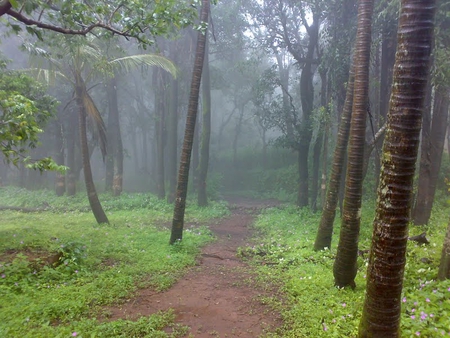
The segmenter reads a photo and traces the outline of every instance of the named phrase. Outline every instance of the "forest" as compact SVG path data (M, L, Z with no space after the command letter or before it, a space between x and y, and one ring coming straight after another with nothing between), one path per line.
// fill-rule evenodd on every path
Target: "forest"
M450 337L450 1L443 0L177 0L0 0L0 337Z

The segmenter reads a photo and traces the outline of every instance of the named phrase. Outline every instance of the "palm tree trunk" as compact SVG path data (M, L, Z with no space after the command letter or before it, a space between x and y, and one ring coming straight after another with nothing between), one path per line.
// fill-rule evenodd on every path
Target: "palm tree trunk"
M383 149L382 166L375 219L367 275L367 289L359 331L359 337L400 337L401 295L406 259L406 253L414 177L415 172L428 74L430 70L429 63L432 46L436 0L402 0L397 38L398 44L394 69L394 78L385 139Z
M190 159L192 150L198 106L199 94L204 58L207 29L203 32L199 31L198 35L195 59L190 93L188 109L185 132L178 176L177 192L176 197L171 232L170 245L182 240L187 191L189 172ZM208 23L208 17L210 4L210 0L202 0L202 7L200 17L201 22Z
M336 145L334 152L333 162L326 197L326 201L321 208L323 208L320 222L314 246L314 250L321 250L331 247L331 243L333 230L333 225L337 206L339 198L339 193L344 165L350 129L350 121L352 113L352 108L354 84L354 67L352 66L350 71L347 92L339 126Z
M371 26L374 0L360 0L358 10L358 21L354 60L355 70L354 97L353 102L349 141L349 147L342 223L337 253L333 269L336 286L341 287L349 286L354 287L357 268L357 256L361 211L364 149L369 87L369 72L371 37Z
M117 151L117 127L119 123L118 116L118 112L117 89L116 91L117 82L115 76L109 80L107 88L108 106L109 110L108 121L108 153L106 157L106 165L105 186L105 190L109 192L113 191L114 170L115 164L115 155Z
M76 90L76 98L78 106L79 112L79 122L80 144L82 157L83 169L87 194L90 206L96 219L97 223L101 224L104 223L110 223L100 203L95 187L92 173L90 164L90 160L87 137L86 118L86 113L82 99L82 95L83 88L77 85Z
M198 206L205 206L208 204L207 193L207 177L209 162L210 134L211 136L211 94L210 85L209 62L209 58L208 37L207 39L205 49L205 54L202 83L202 95L203 101L202 108L203 112L202 117L202 128L201 141L200 154L198 195Z

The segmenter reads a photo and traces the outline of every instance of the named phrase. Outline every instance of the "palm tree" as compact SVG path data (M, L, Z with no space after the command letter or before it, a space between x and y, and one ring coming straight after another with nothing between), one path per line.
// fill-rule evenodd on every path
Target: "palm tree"
M95 124L96 130L99 136L101 152L104 160L106 153L106 128L101 115L89 93L86 83L92 80L94 76L104 75L106 71L118 72L123 71L129 71L137 66L160 66L175 76L176 68L171 62L162 56L156 55L137 55L107 60L103 56L102 52L95 40L76 37L59 37L59 54L64 57L58 59L52 58L50 53L45 53L40 50L38 55L45 56L50 68L37 70L37 76L48 81L52 78L57 77L72 86L79 115L79 124L80 144L85 182L88 198L91 208L98 223L110 223L99 201L92 175L87 141L86 120L88 115Z
M190 93L184 138L179 168L177 188L170 240L170 245L182 240L187 191L189 172L190 161L192 150L198 106L199 93L203 66L207 33L207 28L204 31L200 30L198 35L193 73L191 84ZM208 17L210 4L209 0L202 0L202 7L200 15L200 21L204 24L208 22Z
M374 0L359 0L357 34L355 47L354 66L355 74L352 113L349 144L343 214L338 248L333 270L336 286L342 287L349 286L355 287L354 280L357 268L356 263L357 259L358 241L360 223L363 174L363 166L366 122L369 85L369 71L371 40L371 26Z
M428 75L430 70L429 62L432 46L436 0L402 0L397 37L398 44L394 69L394 78L382 158L382 169L378 191L378 198L367 275L367 289L359 331L359 337L400 337L401 294L404 272L413 187L413 182L416 165Z

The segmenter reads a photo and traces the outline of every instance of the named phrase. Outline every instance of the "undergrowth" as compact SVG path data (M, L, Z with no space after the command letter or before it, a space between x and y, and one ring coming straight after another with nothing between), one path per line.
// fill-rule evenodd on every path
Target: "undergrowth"
M201 246L213 239L209 229L201 225L209 219L223 216L228 212L225 204L216 202L205 208L198 208L192 205L187 208L183 242L174 246L168 245L170 234L169 228L173 207L147 194L131 194L116 198L100 196L112 225L97 225L90 211L84 212L88 200L83 196L55 198L50 191L31 192L12 188L0 188L0 205L16 205L32 208L44 205L49 210L36 213L23 213L15 211L2 211L0 226L0 311L0 337L121 337L179 337L186 333L186 327L174 325L174 315L169 311L142 318L134 322L122 320L108 321L109 314L104 307L126 300L140 287L151 287L157 290L167 289L183 272L185 267L193 264ZM167 333L162 329L172 327L171 334Z
M255 225L258 235L254 245L240 248L239 253L243 258L250 258L259 273L260 284L278 284L284 296L284 305L275 297L266 301L281 312L284 320L284 326L267 337L356 337L364 300L368 255L364 250L370 249L373 215L373 205L363 210L359 247L361 254L358 258L358 271L356 279L356 290L335 288L332 272L339 231L339 220L337 220L331 249L316 252L312 249L320 219L320 213L313 214L309 210L290 207L270 209L260 215ZM437 271L447 222L448 211L440 207L435 213L428 227L410 227L411 237L427 230L427 238L431 241L429 246L410 241L408 245L407 261L402 300L402 321L401 328L403 337L421 336L426 337L435 337L450 336L450 281L436 282Z

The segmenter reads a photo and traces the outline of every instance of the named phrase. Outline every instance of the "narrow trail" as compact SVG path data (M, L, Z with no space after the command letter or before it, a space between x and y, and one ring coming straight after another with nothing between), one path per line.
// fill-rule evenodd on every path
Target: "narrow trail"
M186 337L246 337L251 338L256 337L279 326L281 322L280 316L261 303L257 298L264 295L264 290L259 290L252 281L251 269L235 255L237 248L246 244L251 236L251 225L257 212L262 208L276 205L277 201L254 201L242 198L230 200L232 215L209 226L218 239L203 248L197 265L193 267L177 282L170 289L163 292L157 292L151 289L140 290L134 298L119 307L110 309L112 316L109 320L122 319L136 319L141 316L146 316L161 310L174 309L176 316L176 323L189 326L190 330Z

